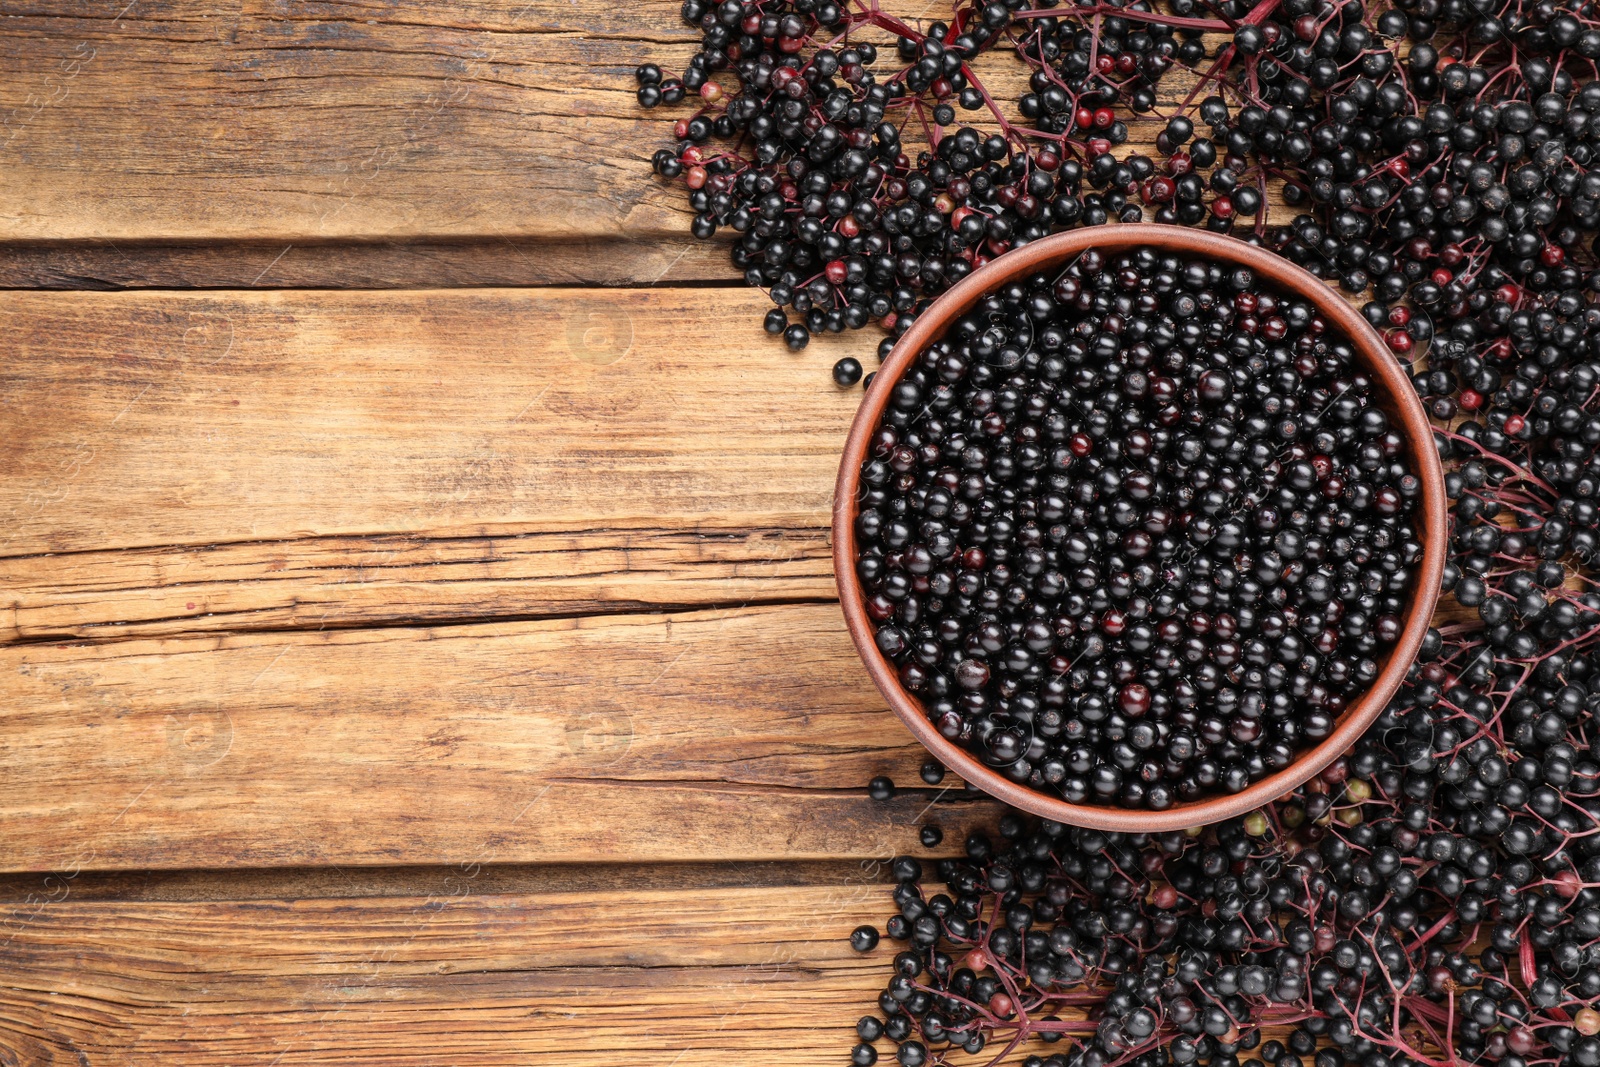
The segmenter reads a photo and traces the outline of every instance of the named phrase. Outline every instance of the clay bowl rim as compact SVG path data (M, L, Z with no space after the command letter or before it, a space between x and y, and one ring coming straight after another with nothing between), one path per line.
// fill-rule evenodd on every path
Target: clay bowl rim
M1402 682L1429 628L1439 595L1446 550L1446 510L1442 469L1427 416L1407 377L1381 337L1353 306L1317 277L1273 253L1231 237L1164 224L1136 223L1108 225L1053 235L1004 254L964 278L936 300L900 338L878 372L853 420L844 449L834 495L832 529L835 577L849 634L874 683L894 712L926 749L967 782L1014 807L1073 826L1121 832L1165 832L1210 824L1245 814L1287 794L1345 754L1379 715ZM1401 634L1372 686L1343 713L1328 737L1300 754L1292 764L1241 791L1178 804L1162 812L1070 803L1010 780L940 734L917 702L900 686L897 672L877 648L855 568L855 525L860 468L872 433L888 403L892 389L920 352L989 291L1038 271L1057 268L1087 249L1114 251L1133 246L1148 246L1183 254L1207 256L1251 268L1261 280L1309 301L1356 345L1358 364L1375 378L1380 406L1397 419L1411 465L1422 481L1421 534L1423 553Z

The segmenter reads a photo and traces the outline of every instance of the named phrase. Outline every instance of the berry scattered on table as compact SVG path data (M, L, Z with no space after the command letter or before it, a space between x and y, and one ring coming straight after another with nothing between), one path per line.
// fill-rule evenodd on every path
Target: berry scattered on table
M872 950L878 945L880 938L878 930L870 924L865 924L857 927L851 934L850 939L852 947L855 951L864 953Z
M1346 289L1416 313L1389 328L1397 356L1419 359L1437 320L1447 327L1489 299L1522 311L1591 285L1593 236L1600 227L1600 27L1591 2L1414 0L1391 6L1354 0L1166 0L1057 6L1050 0L957 1L950 18L904 20L874 4L813 0L685 0L681 15L702 37L681 75L646 62L636 72L640 105L651 108L696 98L693 114L673 120L674 146L655 153L655 171L685 187L697 236L731 231L733 266L774 298L789 340L878 323L898 337L936 294L993 257L1062 229L1130 219L1202 226L1272 247ZM997 96L983 82L1008 61L1030 73L1020 96ZM1153 150L1129 148L1129 121L1161 124ZM960 112L983 126L953 124Z

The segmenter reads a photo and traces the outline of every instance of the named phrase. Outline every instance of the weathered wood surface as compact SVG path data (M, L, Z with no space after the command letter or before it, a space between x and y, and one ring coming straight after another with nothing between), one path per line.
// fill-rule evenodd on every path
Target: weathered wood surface
M692 528L615 527L602 530L512 532L501 535L431 536L403 533L31 555L0 560L0 644L79 638L117 638L194 633L341 629L354 627L674 610L788 601L830 602L835 594L826 532L818 526L720 528L704 525Z
M43 1067L114 1064L238 1067L381 1063L416 1067L699 1062L711 1058L766 1065L837 1063L847 1059L856 1018L870 1010L888 971L893 942L859 957L844 938L856 923L883 919L888 894L868 864L827 885L637 891L623 885L580 893L484 893L473 869L458 870L427 895L384 898L172 902L78 902L65 882L65 899L10 905L0 927L0 1064Z
M396 533L481 536L541 529L606 529L615 524L669 529L825 527L840 442L861 393L836 390L827 376L832 359L872 343L868 335L825 337L797 357L759 330L764 297L747 289L370 292L11 294L0 296L0 326L10 345L0 376L7 426L8 472L0 487L0 555Z
M687 215L675 231L649 241L609 240L544 241L525 239L359 243L228 243L205 245L156 245L92 240L0 245L0 288L92 290L184 288L236 289L508 287L558 285L616 286L694 284L744 285L729 261L729 241L720 236L703 242L689 236Z
M15 345L0 375L9 475L0 485L0 642L237 630L326 629L410 621L527 617L833 597L825 529L838 445L858 395L837 391L826 379L828 360L856 338L824 338L798 358L758 333L750 343L727 329L685 333L684 326L758 315L760 296L739 290L548 292L34 295L0 297L0 324Z
M881 704L848 644L833 596L826 524L838 446L861 393L833 390L826 368L844 353L870 360L878 332L819 339L795 357L758 330L765 297L737 286L722 243L691 240L681 194L647 173L679 110L638 111L630 71L644 57L680 65L694 47L675 0L474 0L446 5L172 0L0 3L0 289L137 289L128 294L0 292L0 443L0 966L0 1066L396 1064L842 1063L894 947L858 958L842 936L890 910L882 866L931 821L946 828L945 854L996 809L960 785L920 789L922 752ZM1015 98L1025 69L1003 54L980 67L997 96ZM888 805L867 800L862 785L884 772L903 788ZM887 3L897 15L937 17L944 8Z
M590 0L484 0L431 7L251 0L223 12L197 0L42 4L0 2L0 287L372 287L666 283L695 279L737 281L723 243L692 240L682 191L650 175L649 157L671 142L671 121L692 113L686 106L646 112L637 106L632 69L646 59L681 69L698 39L679 17L679 0L642 0L622 6ZM1003 50L981 57L975 68L998 100L1012 102L1025 90L1028 67ZM1180 70L1162 81L1162 96L1173 103L1188 93L1193 77ZM1129 146L1152 144L1161 120L1135 116ZM943 6L889 3L885 8L904 17L938 18ZM960 120L986 127L987 112L963 112Z
M0 321L20 343L3 379L11 448L0 508L11 515L1 562L0 755L11 790L0 806L5 870L52 869L91 846L98 868L452 862L487 840L501 862L859 855L911 846L910 818L926 796L878 809L861 794L865 779L886 771L913 783L922 753L882 707L849 647L833 597L825 528L837 445L857 397L826 386L828 338L800 357L711 330L685 344L682 325L750 314L752 293L685 291L9 295Z
M0 240L386 239L436 236L638 241L682 234L680 211L648 176L647 159L663 140L661 123L637 109L630 73L646 52L683 63L693 46L671 0L622 5L486 2L406 9L352 2L298 3L252 0L225 10L194 0L0 6L0 140L8 174Z
M924 753L883 707L849 645L835 604L816 604L528 622L12 646L0 651L0 819L5 841L0 870L53 870L89 850L92 868L242 867L409 863L831 858L915 850L916 821L938 798L968 810L975 801L959 788L910 792L886 806L866 799L863 784L879 773L913 784Z

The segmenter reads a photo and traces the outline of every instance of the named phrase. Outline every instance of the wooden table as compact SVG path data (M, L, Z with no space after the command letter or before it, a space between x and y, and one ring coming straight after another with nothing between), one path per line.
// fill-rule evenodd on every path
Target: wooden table
M631 69L646 56L681 64L693 47L674 0L404 2L0 1L0 440L0 866L0 1065L585 1064L840 1064L886 973L890 945L860 958L844 942L851 927L889 914L884 861L913 851L923 821L960 829L993 814L959 785L870 802L863 786L876 773L915 786L923 753L883 706L851 650L835 600L825 525L839 445L860 393L835 390L826 371L839 355L870 353L877 333L822 339L794 357L759 331L765 296L731 282L725 246L690 239L680 195L648 176L648 157L671 134L633 103Z
M839 446L861 393L834 389L827 368L845 353L871 360L878 331L820 338L794 356L759 330L766 297L733 281L725 243L692 240L680 193L649 176L648 157L670 138L666 114L636 108L632 68L647 57L680 68L695 47L674 0L240 0L0 0L0 442L0 1067L184 1067L841 1064L889 971L890 941L865 958L847 948L849 929L888 915L887 866L929 821L947 828L946 854L998 810L954 781L921 788L922 751L883 706L850 647L835 598L826 527ZM1014 58L990 56L982 69L995 95L1015 100L1026 79ZM891 803L869 801L864 785L883 773L903 786ZM937 16L944 4L889 0L895 14Z

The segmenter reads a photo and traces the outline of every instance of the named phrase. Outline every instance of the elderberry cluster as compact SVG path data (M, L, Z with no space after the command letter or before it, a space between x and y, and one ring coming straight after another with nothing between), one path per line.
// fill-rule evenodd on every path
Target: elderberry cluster
M766 324L799 349L812 333L880 322L897 335L944 288L997 254L1063 228L1145 218L1243 233L1357 293L1370 289L1383 304L1410 303L1417 313L1394 331L1400 356L1429 341L1435 317L1460 315L1479 293L1526 302L1588 287L1586 260L1599 221L1600 25L1592 2L1408 0L1389 6L1356 0L1138 0L1051 7L1052 0L960 2L950 20L915 27L872 5L813 0L686 0L682 13L702 34L700 48L680 77L647 63L638 69L641 104L675 103L695 93L700 109L676 123L677 147L656 153L656 170L686 182L697 235L735 230L733 262L777 303ZM980 55L1006 48L1031 69L1028 90L1017 101L995 100L978 77ZM1127 118L1161 113L1156 155L1118 153L1129 137ZM1184 98L1163 100L1162 79L1176 67L1202 79ZM1307 213L1269 227L1269 190ZM994 124L995 132L953 126L959 106ZM834 376L844 385L862 378L853 370Z
M857 568L878 645L940 731L1013 779L1068 799L1158 810L1218 792L1236 792L1291 763L1299 748L1328 736L1350 697L1376 680L1379 660L1398 637L1421 548L1411 521L1421 489L1348 339L1330 330L1312 304L1267 292L1251 271L1139 249L1110 256L1091 249L1054 277L1040 275L985 298L900 377L862 467Z
M1600 215L1600 6L1592 0L1131 0L960 0L948 20L910 25L867 0L692 0L683 9L703 40L682 76L640 67L640 103L698 102L655 168L689 185L696 234L731 230L738 268L775 298L766 325L800 348L813 332L879 322L897 337L937 293L996 255L1060 229L1136 218L1207 227L1265 245L1360 297L1433 415L1452 508L1446 608L1408 682L1355 753L1306 789L1249 817L1185 836L1092 835L1012 818L997 844L939 864L946 891L925 895L908 867L888 934L906 942L880 1014L862 1021L855 1063L868 1064L887 1035L901 1064L964 1062L962 1049L1005 1054L1031 1038L1057 1042L1021 1061L1029 1067L1307 1067L1600 1067L1600 814L1592 749L1600 681L1600 333L1594 246ZM1020 100L997 99L980 80L983 53L1011 51L1031 75ZM1127 148L1139 121L1158 127L1153 152ZM840 385L864 381L859 360L835 368ZM1262 1040L1260 1026L1289 1027L1286 1041Z
M984 1063L1044 1045L1020 1061L1025 1067L1435 1067L1443 1062L1597 1067L1600 1056L1600 763L1568 741L1532 741L1516 759L1471 729L1496 715L1495 703L1458 685L1443 693L1427 678L1446 671L1436 635L1410 688L1351 755L1290 797L1249 816L1182 833L1123 834L1078 830L1012 812L1000 819L998 841L979 831L966 837L965 855L936 863L937 885L925 882L922 864L907 857L894 862L896 912L884 926L899 948L876 1013L860 1019L852 1063L870 1067L887 1036L901 1065L970 1062L957 1053L986 1053ZM1600 663L1572 660L1539 671L1528 701L1571 722L1593 719ZM864 926L851 939L858 952L877 947L877 929Z

